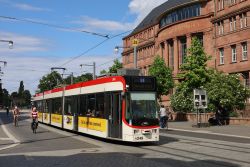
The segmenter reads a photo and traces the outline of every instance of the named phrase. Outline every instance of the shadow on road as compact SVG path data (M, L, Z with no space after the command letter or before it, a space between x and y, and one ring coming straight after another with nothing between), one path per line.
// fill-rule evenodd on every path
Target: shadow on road
M143 154L111 153L81 153L77 154L68 156L26 156L22 155L10 156L4 156L0 157L0 166L9 167L19 166L20 167L32 167L37 166L41 167L56 166L64 167L73 166L82 166L101 167L108 166L131 167L135 166L139 167L182 167L180 166L191 167L201 166L210 167L215 167L228 166L239 167L240 165L235 164L222 161L210 160L198 160L194 158L192 161L187 161L177 160L169 158L142 158L147 154Z

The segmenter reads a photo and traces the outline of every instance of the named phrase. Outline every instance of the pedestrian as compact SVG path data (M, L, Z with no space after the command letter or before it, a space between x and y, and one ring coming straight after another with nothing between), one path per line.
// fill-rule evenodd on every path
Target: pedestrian
M160 128L162 129L166 127L167 113L165 108L164 105L161 105L159 113L160 117Z
M9 114L9 107L7 105L6 110L7 117Z
M18 118L20 114L20 111L18 107L16 105L13 110L13 118L14 126L18 126Z

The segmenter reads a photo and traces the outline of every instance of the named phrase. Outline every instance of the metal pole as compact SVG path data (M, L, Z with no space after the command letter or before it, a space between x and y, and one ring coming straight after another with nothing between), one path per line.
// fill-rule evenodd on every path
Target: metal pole
M95 62L93 62L93 75L92 73L93 77L93 81L95 78Z
M134 68L137 69L137 46L134 46Z
M73 71L71 74L71 84L73 84Z

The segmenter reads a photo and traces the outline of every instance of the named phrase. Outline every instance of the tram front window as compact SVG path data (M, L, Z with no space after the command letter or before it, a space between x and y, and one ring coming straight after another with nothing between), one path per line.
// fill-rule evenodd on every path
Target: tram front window
M129 111L130 119L132 119L132 125L137 126L147 126L158 125L157 113L156 104L156 97L155 93L131 93L130 96L130 106Z

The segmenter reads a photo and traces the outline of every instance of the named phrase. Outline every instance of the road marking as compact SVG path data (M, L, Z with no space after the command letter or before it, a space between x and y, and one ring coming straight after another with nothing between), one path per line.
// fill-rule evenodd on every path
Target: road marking
M242 138L246 139L250 139L250 137L237 135L224 134L211 132L209 131L199 131L195 130L197 131L193 130L189 130L181 129L169 128L169 130L181 131L185 132L200 133L207 134L211 134L220 136L233 137Z
M3 150L8 149L14 147L15 147L20 144L20 141L13 136L7 129L3 123L1 119L0 120L0 128L1 126L4 132L9 138L11 140L15 143L8 146L0 148L0 150Z
M9 138L0 138L0 140L12 140Z

